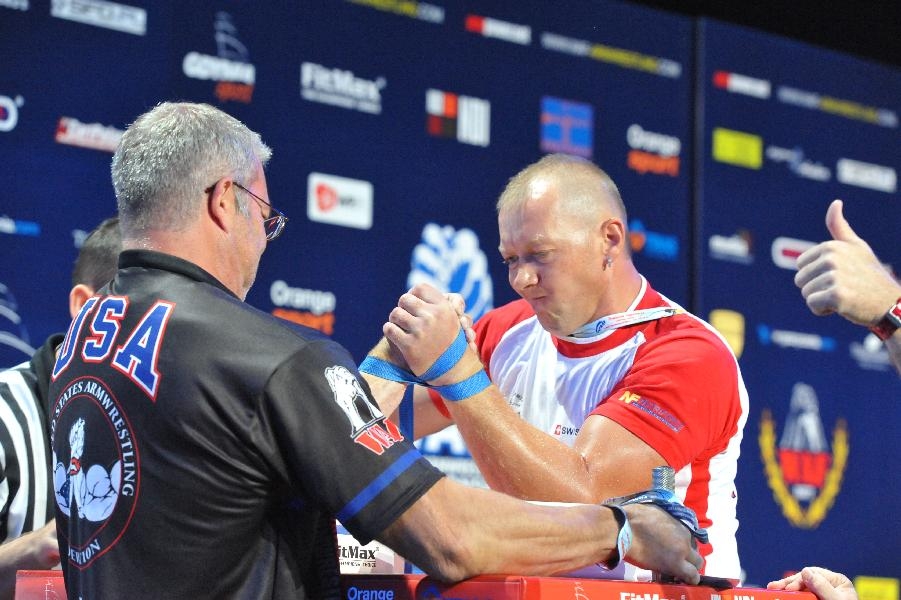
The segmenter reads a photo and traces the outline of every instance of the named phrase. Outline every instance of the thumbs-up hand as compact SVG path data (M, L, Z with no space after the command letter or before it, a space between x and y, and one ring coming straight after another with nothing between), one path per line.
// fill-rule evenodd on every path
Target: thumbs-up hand
M829 207L826 217L826 225L833 239L819 244L802 253L797 260L798 271L794 279L811 311L818 315L826 315L834 312L857 324L868 326L875 324L901 296L901 286L877 258L868 244L856 234L842 213L843 204L841 200L834 200Z

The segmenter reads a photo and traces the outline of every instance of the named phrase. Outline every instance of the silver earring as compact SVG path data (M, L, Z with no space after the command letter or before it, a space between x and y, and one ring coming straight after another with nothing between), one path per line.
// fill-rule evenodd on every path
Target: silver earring
M606 257L605 255L605 268L609 268L612 266L613 260L608 254Z

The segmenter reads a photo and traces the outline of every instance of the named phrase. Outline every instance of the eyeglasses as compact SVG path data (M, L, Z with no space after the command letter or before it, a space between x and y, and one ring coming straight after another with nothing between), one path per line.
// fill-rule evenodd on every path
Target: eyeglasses
M255 199L262 203L270 209L270 214L275 213L275 216L271 216L263 220L264 228L266 232L266 240L271 241L277 238L282 232L288 220L288 217L265 200L252 192L237 182L233 182L236 187L251 195Z

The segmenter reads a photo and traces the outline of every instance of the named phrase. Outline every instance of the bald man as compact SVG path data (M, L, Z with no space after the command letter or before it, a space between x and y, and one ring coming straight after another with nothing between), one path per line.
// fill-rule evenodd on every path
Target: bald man
M628 241L626 210L615 183L598 166L572 156L548 155L512 178L497 203L501 256L509 270L509 283L522 298L489 312L474 325L477 351L460 358L474 378L484 366L493 384L473 395L455 394L453 398L419 387L415 394L415 433L420 437L455 423L490 487L529 500L595 503L648 489L654 467L667 465L675 469L676 496L695 512L711 537L700 548L707 575L739 579L741 571L735 536L737 528L735 478L741 438L748 413L748 397L736 359L721 336L712 327L655 291L633 264ZM436 289L421 284L403 296L384 327L385 338L370 355L419 373L423 356L433 356L460 332L450 303ZM368 373L370 385L380 388L379 399L399 403L403 387L396 383L393 395L383 391L389 384ZM628 568L625 578L645 580L651 573Z

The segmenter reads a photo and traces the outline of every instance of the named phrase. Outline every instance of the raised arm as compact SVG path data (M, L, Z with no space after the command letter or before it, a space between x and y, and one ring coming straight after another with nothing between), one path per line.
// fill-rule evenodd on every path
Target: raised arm
M519 497L533 500L595 502L648 487L653 467L666 464L665 460L647 444L613 421L603 416L590 416L580 431L575 447L570 448L521 419L511 408L496 386L490 385L463 399L447 402L447 409L466 440L468 448L488 484L494 489ZM455 315L445 304L436 290L427 286L418 286L401 298L384 329L385 335L405 356L413 373L422 373L431 367L460 331ZM451 371L428 383L440 385L465 379L482 370L482 364L474 351L467 349ZM629 469L613 467L629 464Z
M827 211L826 224L832 238L809 249L798 257L798 270L794 280L811 311L819 316L837 313L855 324L871 327L877 324L891 307L901 299L901 285L878 259L868 244L856 234L842 214L843 204L841 200L834 200ZM897 370L901 373L901 330L897 330L884 341Z

